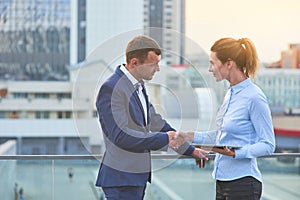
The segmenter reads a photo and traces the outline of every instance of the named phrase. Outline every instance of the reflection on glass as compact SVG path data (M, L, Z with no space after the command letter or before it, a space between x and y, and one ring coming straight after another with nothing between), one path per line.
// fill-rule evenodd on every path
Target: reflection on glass
M72 160L44 160L40 159L30 160L0 160L0 169L1 173L0 186L0 193L5 195L5 199L13 199L15 190L19 191L22 187L25 199L84 199L86 200L103 199L103 194L100 188L95 187L95 179L100 162L96 158ZM213 158L209 161L204 169L196 167L194 160L189 158L179 159L164 159L158 158L153 160L153 172L152 183L147 186L145 200L156 199L214 199L215 182L212 178L211 174L213 166ZM258 163L263 175L263 199L285 199L294 200L299 199L300 195L299 189L300 185L300 157L288 157L282 157L262 158L258 158Z
M69 65L70 23L70 0L60 0L44 2L45 1L33 1L22 0L18 1L2 1L0 7L0 26L1 24L0 39L1 44L0 51L0 75L1 79L16 80L60 80L61 78L57 74L64 75L68 74L64 66Z

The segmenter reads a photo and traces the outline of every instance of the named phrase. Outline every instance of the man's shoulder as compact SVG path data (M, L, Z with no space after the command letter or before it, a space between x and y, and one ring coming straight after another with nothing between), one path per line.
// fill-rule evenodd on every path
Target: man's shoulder
M109 76L103 84L104 86L107 85L115 85L115 83L121 78L115 73L113 73L110 77Z
M122 76L122 73L120 69L119 68L118 66L117 69L106 79L102 85L115 85L115 83L119 81L119 80Z
M117 86L124 85L126 82L126 76L125 76L121 74L119 74L115 72L116 73L114 73L101 85L106 86L111 86L115 87Z
M120 92L123 91L126 93L131 93L134 88L130 86L131 84L130 80L123 74L113 73L101 86L100 91L114 90L115 92L120 91Z

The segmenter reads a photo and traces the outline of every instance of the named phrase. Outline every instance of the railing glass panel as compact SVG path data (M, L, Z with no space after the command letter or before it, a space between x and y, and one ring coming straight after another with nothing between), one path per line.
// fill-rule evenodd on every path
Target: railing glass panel
M73 199L80 200L95 200L104 199L102 195L101 189L94 186L100 162L101 156L96 157L92 156L0 156L0 171L1 175L0 184L0 189L1 199L14 199L16 188L17 194L21 188L23 188L25 200L38 200L42 199L57 200ZM215 199L215 182L211 175L213 164L213 157L211 157L211 161L206 164L206 167L201 169L196 166L194 159L186 158L182 158L178 159L177 156L161 155L153 155L153 170L152 183L147 185L145 200L158 200L211 199ZM281 200L283 199L296 200L300 199L300 154L287 155L289 156L280 155L262 158L258 158L258 163L263 175L263 200ZM15 184L17 182L17 190Z

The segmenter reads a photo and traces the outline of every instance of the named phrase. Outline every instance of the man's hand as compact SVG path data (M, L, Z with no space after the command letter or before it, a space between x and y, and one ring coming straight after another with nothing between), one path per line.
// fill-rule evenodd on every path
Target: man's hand
M171 131L167 132L167 133L169 137L169 147L174 148L172 149L176 149L184 143L186 142L182 139L184 138L180 138L176 137L176 134L178 134L174 131Z
M187 142L192 142L194 139L194 132L190 131L185 132L181 131L176 132L172 131L167 132L167 133L169 137L169 146L174 149L176 149L184 143Z
M196 165L200 168L204 168L207 160L201 158L199 159L195 159L195 161Z
M204 168L205 166L206 161L207 161L210 159L208 158L204 155L209 153L209 152L199 148L195 148L195 149L192 154L191 156L195 158L196 164L198 166L201 168Z

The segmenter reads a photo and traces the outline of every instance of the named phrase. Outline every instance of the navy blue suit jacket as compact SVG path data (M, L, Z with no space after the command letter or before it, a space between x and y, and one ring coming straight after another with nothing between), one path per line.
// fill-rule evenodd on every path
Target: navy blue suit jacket
M119 65L116 70L106 81L101 87L98 94L96 104L100 122L102 128L104 141L106 150L100 167L96 183L96 186L106 187L121 186L145 186L147 181L151 182L151 163L150 150L167 150L168 146L168 135L164 132L175 130L157 113L149 100L145 92L148 112L148 121L145 125L144 113L141 103L132 83L121 70ZM183 145L183 150L181 154L189 155L193 152L194 148L189 145Z

